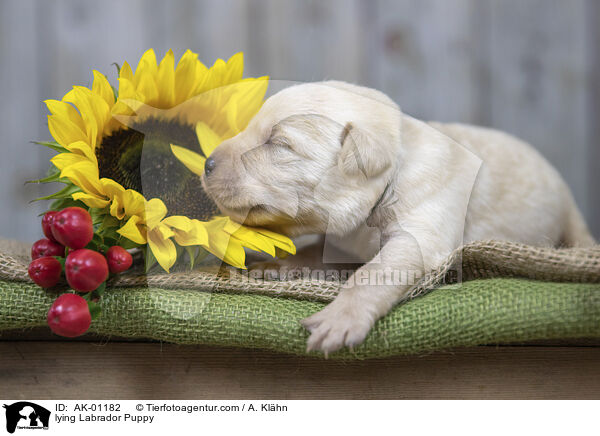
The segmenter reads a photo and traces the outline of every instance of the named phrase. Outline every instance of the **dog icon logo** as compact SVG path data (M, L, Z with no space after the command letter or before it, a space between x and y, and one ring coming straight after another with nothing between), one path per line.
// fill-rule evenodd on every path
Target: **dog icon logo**
M6 410L6 429L8 433L14 433L17 428L22 429L48 429L50 416L51 412L43 407L31 402L22 401L7 405L2 405Z

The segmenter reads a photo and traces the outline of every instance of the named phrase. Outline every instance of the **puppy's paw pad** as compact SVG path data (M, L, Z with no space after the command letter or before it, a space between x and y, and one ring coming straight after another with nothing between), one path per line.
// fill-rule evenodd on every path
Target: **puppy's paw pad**
M327 318L326 314L322 313L325 311L320 311L306 318L301 320L300 323L308 330L312 332L315 329L325 320L327 319Z
M353 306L342 300L337 299L321 311L301 321L302 325L309 330L311 334L307 342L307 351L319 350L327 354L338 350L344 346L354 346L363 342L373 325L373 321L367 312Z

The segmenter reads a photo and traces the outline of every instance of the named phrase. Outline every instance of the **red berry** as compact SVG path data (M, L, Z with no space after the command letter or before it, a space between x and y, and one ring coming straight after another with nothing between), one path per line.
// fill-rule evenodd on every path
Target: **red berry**
M91 323L91 315L86 300L80 296L75 294L63 294L56 299L47 314L47 322L51 330L57 334L66 337L75 337L84 334L88 329Z
M107 262L104 256L95 251L87 249L79 249L69 253L66 259L65 266L66 279L70 287L79 292L91 292L98 288L108 277L109 272Z
M28 272L31 279L38 285L44 288L48 288L56 285L60 279L62 268L61 263L53 257L42 257L32 261L28 268Z
M55 256L64 257L65 252L65 248L60 244L56 242L49 239L44 238L37 241L33 244L31 250L31 254L32 260L47 256Z
M59 212L53 217L51 226L52 230L52 234L56 240L65 246L74 249L79 249L84 247L92 240L94 231L91 216L85 209L78 207L68 207Z
M50 212L46 212L42 219L42 229L45 236L49 239L56 242L56 241L52 233L52 227L51 227L53 219L57 212L53 211L48 211Z
M112 246L107 250L106 256L108 263L109 269L111 273L119 273L123 272L127 270L131 267L133 260L132 255L121 246Z

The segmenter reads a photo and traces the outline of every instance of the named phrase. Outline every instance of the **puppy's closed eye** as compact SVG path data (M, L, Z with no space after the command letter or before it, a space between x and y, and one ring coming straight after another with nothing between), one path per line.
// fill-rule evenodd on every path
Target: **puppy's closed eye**
M286 138L282 136L276 136L278 137L270 138L269 141L264 145L268 145L274 147L281 147L286 148L292 150L292 147L290 141Z
M277 138L270 138L264 143L256 146L242 154L240 158L243 165L248 172L256 176L260 174L262 166L267 162L277 167L281 167L290 163L297 157L293 151L288 141L281 137Z
M280 124L276 124L272 129L269 137L265 144L276 147L283 147L287 148L292 149L291 143L287 137L283 134L283 129Z

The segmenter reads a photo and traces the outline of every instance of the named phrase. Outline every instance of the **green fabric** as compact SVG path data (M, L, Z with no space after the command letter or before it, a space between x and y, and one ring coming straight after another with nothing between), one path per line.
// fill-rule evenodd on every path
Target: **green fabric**
M600 337L600 284L554 283L504 278L472 281L444 287L398 306L387 316L378 322L363 344L351 352L347 350L333 354L330 358L366 358L418 353L455 347L546 339ZM211 293L189 290L168 290L151 288L108 289L102 299L103 315L92 324L91 331L99 334L154 339L183 344L205 344L259 348L304 355L308 334L297 321L325 307L322 303L244 294ZM28 283L0 281L0 330L45 326L45 314L56 296Z

